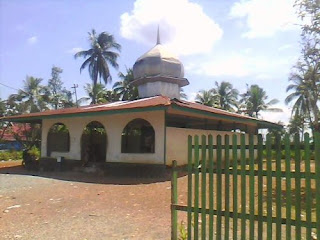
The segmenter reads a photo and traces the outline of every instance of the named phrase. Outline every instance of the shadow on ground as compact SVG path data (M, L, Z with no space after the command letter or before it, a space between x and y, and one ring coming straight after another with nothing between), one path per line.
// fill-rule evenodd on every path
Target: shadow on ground
M72 181L88 183L101 184L128 185L148 184L152 183L170 181L171 177L171 168L161 167L163 168L153 168L140 166L124 167L108 168L103 171L97 172L89 172L91 173L83 172L80 169L76 171L41 171L29 170L25 169L21 164L17 166L7 166L0 168L0 174L24 175L35 176L60 180L67 181ZM181 173L180 176L184 176Z

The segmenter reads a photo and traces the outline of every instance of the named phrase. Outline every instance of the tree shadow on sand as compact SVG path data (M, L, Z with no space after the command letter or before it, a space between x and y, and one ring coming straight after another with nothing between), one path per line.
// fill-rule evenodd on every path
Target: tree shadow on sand
M79 169L71 171L49 171L27 170L23 166L19 165L20 166L12 166L4 167L0 168L0 174L21 175L26 175L60 180L99 184L129 185L148 184L153 183L170 181L171 177L171 168L163 166L152 167L148 166L129 166L105 167L103 171L93 172L82 172L83 169ZM184 176L182 173L180 176Z

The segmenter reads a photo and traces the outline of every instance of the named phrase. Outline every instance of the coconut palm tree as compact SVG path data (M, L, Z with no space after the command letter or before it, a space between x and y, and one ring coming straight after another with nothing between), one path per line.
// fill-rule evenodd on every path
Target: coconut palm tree
M180 88L180 99L187 100L188 100L188 97L186 93L185 93L183 88Z
M257 85L254 84L249 87L247 85L247 92L243 94L241 94L242 100L241 98L240 103L243 103L246 109L242 111L246 113L250 116L253 117L259 117L259 112L262 111L282 112L282 110L278 108L275 108L269 107L279 102L277 99L273 99L267 102L268 96L267 96L265 91Z
M107 102L113 102L120 101L120 97L119 94L118 94L113 90L107 90L106 97L105 95Z
M41 85L42 79L40 78L36 78L31 76L27 76L24 84L23 89L20 89L17 94L10 95L8 100L8 104L12 104L15 105L11 107L15 108L20 113L30 113L43 111L48 109L48 105L49 97L48 89Z
M88 96L83 98L79 99L79 102L82 102L87 101L91 99L91 103L90 104L102 103L106 103L107 101L106 97L107 93L107 91L104 85L99 83L95 85L91 84L86 84L86 86L84 86L84 90L85 90Z
M216 87L212 89L212 91L216 100L217 107L225 110L233 112L236 110L233 108L238 106L237 100L239 94L238 90L234 89L232 84L223 80L220 84L216 81L215 84Z
M289 123L287 127L288 132L289 134L294 136L295 134L299 134L302 140L305 129L305 117L300 115L293 115L290 119Z
M83 63L80 68L80 73L84 68L88 67L90 77L93 82L94 87L98 82L98 77L101 84L101 78L106 84L111 82L112 78L110 73L109 64L116 69L118 69L118 65L117 60L120 54L114 51L115 50L120 52L121 48L120 44L117 43L112 35L106 32L103 32L98 35L94 29L89 33L90 49L81 51L75 54L75 58L82 57L87 59Z
M288 104L294 101L292 109L292 116L295 115L307 116L309 122L312 130L320 131L319 115L320 91L320 74L315 72L317 71L311 66L307 67L299 64L296 67L299 71L292 73L289 78L289 81L292 82L287 88L287 92L292 91L285 99L285 103Z
M133 72L132 68L128 68L130 69L126 69L126 74L125 74L121 72L118 74L119 78L123 81L120 81L116 82L113 86L113 90L119 95L122 101L129 100L134 100L138 98L138 90L135 86L131 85L131 83L133 80L134 79Z
M195 100L199 103L208 106L215 106L216 102L216 99L215 99L213 94L211 90L207 91L208 90L200 90L197 94Z

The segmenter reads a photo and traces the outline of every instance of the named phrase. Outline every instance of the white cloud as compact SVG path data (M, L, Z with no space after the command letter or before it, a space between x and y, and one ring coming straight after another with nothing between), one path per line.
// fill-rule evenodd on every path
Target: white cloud
M273 78L273 76L267 73L263 73L256 75L256 79L261 80L268 80Z
M283 51L294 47L294 45L292 44L286 44L281 46L277 49L280 51Z
M290 67L293 62L291 57L284 57L270 60L269 58L262 56L256 56L238 53L231 54L226 54L226 56L215 56L214 60L209 60L199 63L187 64L187 70L196 74L202 75L213 76L228 76L239 77L254 76L256 79L261 80L272 79L272 76L276 75L280 72L283 73L285 68L286 69L290 70Z
M190 92L192 93L187 93L188 99L188 101L193 102L195 102L196 94L197 96L198 92Z
M285 31L295 29L299 26L295 25L299 20L298 19L293 6L295 0L239 0L238 2L234 3L231 9L230 14L231 18L240 19L244 20L249 30L243 34L243 37L248 38L268 37L272 37L276 32L281 31Z
M155 44L157 27L159 24L160 28L161 42L165 44L170 48L174 50L177 55L189 55L209 52L212 48L215 42L219 40L222 36L223 32L219 25L212 19L204 13L202 7L198 4L190 2L186 0L135 0L134 7L131 13L127 12L121 15L121 34L124 38L134 40L147 44Z
M203 64L202 65L199 69L199 73L201 72L200 71L206 75L213 76L235 76L240 77L247 76L249 73L250 67L248 66L249 64L248 59L247 59L242 55L238 54L234 54L227 57L216 59L213 60Z
M67 51L67 53L76 54L78 52L83 50L83 48L79 47L75 47Z
M291 110L286 105L282 104L276 104L271 107L283 109L281 110L284 112L278 112L264 111L260 112L261 114L261 118L268 121L275 122L277 122L276 123L280 121L285 124L288 124L290 119L291 114Z
M38 42L38 37L37 36L33 36L29 38L28 37L27 42L30 44L34 44Z

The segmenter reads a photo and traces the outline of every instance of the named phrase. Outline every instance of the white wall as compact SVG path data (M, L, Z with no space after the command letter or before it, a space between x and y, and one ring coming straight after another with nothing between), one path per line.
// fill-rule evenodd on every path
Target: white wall
M143 163L164 164L164 123L165 119L164 116L165 112L162 110L155 111L136 113L128 113L89 117L72 117L66 118L44 119L42 126L42 134L41 153L42 157L47 157L47 135L50 127L56 123L63 123L68 127L70 136L70 152L52 152L51 156L53 157L62 156L69 159L80 160L81 158L81 136L85 126L92 121L98 121L105 127L107 136L107 151L106 162L113 162L138 163ZM121 134L127 123L136 118L141 118L147 120L153 127L155 131L155 153L140 154L134 153L121 153Z
M222 146L225 140L223 136L228 135L230 136L229 142L232 143L232 139L231 135L235 134L238 135L238 146L240 143L240 133L236 133L225 131L207 130L193 129L181 128L167 127L166 130L166 165L172 165L172 160L176 160L178 165L183 165L187 164L188 160L188 137L189 135L193 137L198 134L199 138L199 145L201 142L201 135L207 136L211 134L213 137L213 143L216 144L216 137L221 134L222 140ZM249 135L245 133L246 144L248 144ZM254 142L257 143L257 136L254 136ZM224 151L222 151L222 160L224 157ZM232 153L230 150L230 159L232 159ZM246 151L247 158L249 155L248 151ZM238 150L238 156L240 156L240 150ZM255 154L256 157L256 151Z

